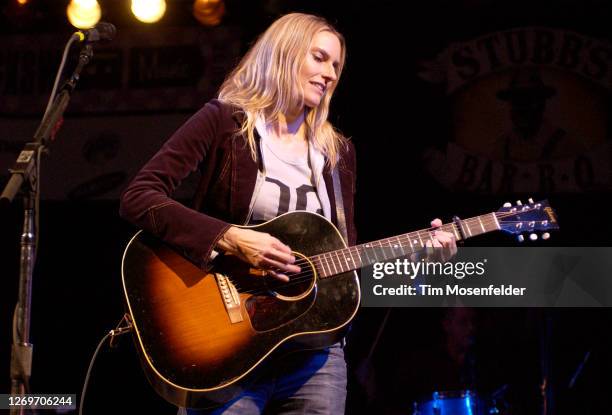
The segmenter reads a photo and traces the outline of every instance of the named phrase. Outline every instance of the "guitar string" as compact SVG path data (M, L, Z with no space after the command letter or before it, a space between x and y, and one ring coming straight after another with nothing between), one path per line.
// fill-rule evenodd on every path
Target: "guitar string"
M326 274L325 268L322 263L322 259L326 259L328 269L331 271L329 260L331 260L335 271L328 276L323 276L323 278L353 271L361 266L352 266L345 271L338 255L337 259L323 257L330 254L330 252L309 257L310 261L306 260L296 261L295 265L302 264L300 265L309 264L311 260L317 269L317 265L315 262L319 261L318 268ZM422 240L421 235L425 234L429 235L425 239L433 239L432 231L439 228L431 228L428 230L421 230L399 236L377 241L381 249L398 249L392 247L390 239L394 238L402 245L401 240L412 239L413 234L417 234L419 239ZM279 281L279 288L296 285L311 279L314 275L310 266L306 269L308 270L292 275L290 282L281 284ZM469 218L462 221L465 223L470 222L479 222L478 227L481 222L484 228L487 225L495 224L496 220L486 219L483 221L479 218ZM365 248L372 248L365 245L373 245L371 243L345 248L352 257L351 250L356 251L359 255L359 251L365 251ZM243 293L258 293L271 291L268 289L260 289L240 291L238 285L233 282L237 290ZM516 215L525 211L520 212L496 213L497 219ZM408 254L404 253L400 256L412 254L427 249L426 245ZM441 226L450 226L457 228L456 223L450 223ZM505 221L505 223L524 222L528 221ZM342 253L347 264L346 254ZM282 273L278 268L273 271ZM341 268L339 273L336 264ZM374 251L374 256L376 259L376 254ZM366 258L370 259L366 253ZM319 271L318 274L323 274Z
M377 243L381 249L389 248L398 249L393 247L391 239L395 238L397 242L403 245L403 243L408 237L421 240L426 239L426 240L433 239L433 236L431 231L436 229L432 228L428 230L416 231L411 233L389 238L382 240L346 248L338 250L338 252L346 250L351 257L354 252L359 253L359 251L364 251L364 248L375 248ZM333 258L332 253L337 251L332 251L312 256L309 260L325 260L331 272L331 267L329 264L330 259L334 266L339 259ZM308 265L309 261L304 259L300 259L293 264L298 265ZM487 220L481 223L486 227L494 224L495 221ZM520 223L525 221L506 221L503 223ZM456 228L456 224L452 223L451 224L443 225L442 228L449 225ZM417 250L421 250L425 247L419 245ZM341 254L346 258L346 252ZM294 277L300 275L299 273L294 275ZM280 271L278 268L273 271ZM404 250L403 255L407 255ZM424 234L426 238L422 238ZM374 253L375 259L376 257L376 253ZM412 245L410 249L413 249ZM373 246L366 246L371 245Z
M352 266L345 271L337 253L337 259L331 257L325 258L325 255L330 255L330 252L311 256L309 259L314 262L319 261L319 269L323 271L323 274L327 273L321 260L326 259L327 267L331 273L331 264L334 268L334 272L323 278L347 272L358 268L361 266ZM422 241L421 235L425 234L427 235L426 240L431 239L433 240L432 230L436 228L431 228L428 230L417 231L407 234L401 236L388 238L384 240L377 241L380 249L393 249L390 239L395 238L402 245L404 244L400 241L416 235ZM314 274L308 265L308 269L304 272L293 274L290 281L282 285L284 286L288 286L301 283L306 280L310 280ZM360 250L365 253L366 257L369 261L370 259L364 251L364 248L371 248L366 245L371 245L374 243L369 243L346 248L352 258L352 251L359 254ZM496 222L486 218L484 222L478 218L470 218L463 220L464 223L471 222L483 222L482 224L492 225ZM526 212L521 210L520 212L496 213L496 218L503 218ZM299 260L294 264L299 265L309 264L309 260ZM442 227L449 226L456 228L456 223L450 223L448 224L442 225ZM417 250L410 253L413 253L427 248L422 246ZM283 273L280 269L277 268L272 271ZM345 253L342 253L348 266L347 258ZM404 251L403 255L395 256L396 257L407 255ZM378 259L375 252L373 252L376 259ZM340 268L340 272L338 272L337 264ZM524 221L514 221L517 222L526 222ZM330 266L330 260L332 261Z
M358 249L367 245L379 244L381 248L387 247L382 245L383 242L389 244L388 248L392 248L390 239L404 240L408 238L413 239L424 239L421 237L425 235L425 239L433 239L432 231L439 229L439 228L430 228L425 230L414 231L409 233L392 237L354 246L319 254L309 257L311 259L315 259L320 256L330 255L334 252L354 249ZM486 227L495 224L496 220L486 219L483 221L476 218L469 218L462 221L469 224L470 228L474 225L467 222L477 222L477 227L480 227L480 221ZM309 263L309 261L305 259L299 259L293 264L298 265L304 265ZM449 223L441 226L440 228L445 228L445 227L452 226L454 231L458 231L456 223ZM505 216L501 216L504 214L498 214L497 218L502 219L505 217L516 215L516 213L510 213ZM526 222L528 221L506 221L503 223L519 223ZM334 261L337 259L330 258Z

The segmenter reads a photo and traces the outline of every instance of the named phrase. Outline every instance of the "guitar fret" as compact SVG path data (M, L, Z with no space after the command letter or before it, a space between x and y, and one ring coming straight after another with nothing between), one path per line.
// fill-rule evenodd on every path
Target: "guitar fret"
M385 261L386 259L386 258L383 245L381 240L377 241L380 250L379 251L379 255L382 256L382 261Z
M396 257L395 256L395 250L392 243L391 242L391 238L390 238L385 239L385 240L387 247L387 248L389 255L385 255L385 260ZM383 252L385 252L384 249Z
M330 262L330 258L329 254L325 254L324 256L326 264L329 270L328 274L330 275L334 275L334 271L332 269L332 265Z
M335 263L332 258L332 253L328 253L325 255L329 255L327 259L330 261L332 266L333 266L334 270L334 272L332 273L336 274L338 273L337 270ZM331 266L330 269L331 271ZM329 264L329 262L327 263Z
M463 229L464 227L464 232L466 232L471 238L472 234L469 224L465 221L461 221Z
M352 258L351 252L351 248L350 247L343 250L344 254L345 261L347 264L347 270L352 269L354 265L354 262Z
M494 230L498 230L501 229L499 222L495 213L493 212L488 215L491 215L493 218L493 220L495 224Z
M478 216L478 220L482 229L483 233L485 233L486 232L485 227L482 221L481 216Z
M326 256L326 261L330 270L330 274L335 274L335 266L331 253L327 253ZM333 270L332 268L333 266Z
M395 258L397 255L397 253L400 245L397 242L397 237L393 237L388 239L390 247L391 247L392 254ZM395 239L395 242L392 241Z
M404 256L406 255L402 242L401 244L401 239L400 241L399 236L395 237L395 238L397 242L397 245L401 251L403 257Z
M378 245L380 250L378 252L378 256L376 253L377 248L374 248L374 255L378 261L379 262L381 262L385 260L385 251L383 250L382 243L381 241L376 241L376 242ZM382 260L378 258L382 256Z
M473 236L473 232L474 233L471 227L472 226L471 224L467 224L467 228L470 236Z
M383 253L385 256L385 260L388 260L389 258L393 258L394 253L392 245L390 241L390 239L385 239L384 242L385 243L383 246Z
M452 227L452 231L454 232L456 240L459 241L461 238L457 228L453 223Z
M386 257L384 249L382 242L382 240L381 240L376 241L376 242L378 246L374 248L375 252L378 252L377 257L382 258L378 261L385 261Z
M325 254L321 254L323 255L320 255L320 261L325 274L328 274L325 276L329 276L332 275L331 269L327 263L327 261L325 257ZM327 264L327 266L328 270L325 269L325 264Z
M329 252L325 254L325 262L327 262L327 266L329 269L329 274L333 276L334 272L332 269L332 265L334 265L331 258L331 254ZM335 266L334 268L336 268Z
M383 261L385 261L390 257L389 252L388 253L390 247L388 242L387 239L384 239L379 241L380 249L381 252L383 257Z
M315 256L317 257L312 257L311 259L319 276L323 278L326 277L325 272L323 265L322 260L320 256Z
M356 262L353 256L353 248L351 247L349 247L348 250L350 257L351 263L353 264L352 268L357 268L361 265L360 264Z
M355 251L359 259L359 267L361 267L365 264L364 263L361 257L359 250L356 246Z
M411 251L414 252L415 252L413 245L412 238L411 234L407 234L407 236L410 246Z
M379 263L379 260L376 254L376 252L373 246L372 246L372 250L371 251L374 255L374 257L377 263L378 261ZM364 245L367 247L365 248L370 248L371 246L370 244Z
M334 251L336 255L336 257L338 261L338 265L340 268L340 272L344 272L343 268L342 270L342 265L339 255L338 251Z
M347 259L345 250L344 252L343 250L343 255L342 255L347 266L347 270L346 268L347 272L351 267L349 264L349 263Z
M364 246L364 250L363 251L367 259L369 265L373 263L371 259L368 254L368 249L366 249L370 246L367 244L366 244L362 246Z

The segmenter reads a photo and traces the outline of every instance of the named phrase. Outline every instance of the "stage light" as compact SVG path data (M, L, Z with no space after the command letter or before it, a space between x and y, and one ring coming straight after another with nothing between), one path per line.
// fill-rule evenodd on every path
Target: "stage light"
M206 26L215 26L219 24L225 12L224 0L194 0L193 13L195 18L201 23Z
M17 3L21 6L25 5L27 4L29 0L17 0Z
M69 20L72 25L80 29L87 29L93 27L99 22L101 15L101 10L100 6L96 0L71 0L71 1L67 8L67 15Z
M159 21L163 16L166 10L166 4L165 0L132 0L131 5L131 9L135 17L140 21L146 23L153 23Z

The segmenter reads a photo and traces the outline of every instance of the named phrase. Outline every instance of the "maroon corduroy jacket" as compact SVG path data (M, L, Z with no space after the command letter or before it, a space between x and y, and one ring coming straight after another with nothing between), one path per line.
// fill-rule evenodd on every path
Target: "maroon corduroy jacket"
M154 156L137 174L121 196L120 216L172 245L182 248L187 256L204 269L209 269L208 261L215 244L231 224L242 225L246 221L259 167L252 158L245 138L236 134L240 127L244 116L243 111L217 100L212 100L180 127ZM350 143L341 150L338 167L350 246L356 244L356 232L354 224L354 200L356 164L354 146ZM170 198L181 181L198 169L201 176L190 208ZM336 208L331 172L326 165L323 174L331 206L332 222L337 225Z

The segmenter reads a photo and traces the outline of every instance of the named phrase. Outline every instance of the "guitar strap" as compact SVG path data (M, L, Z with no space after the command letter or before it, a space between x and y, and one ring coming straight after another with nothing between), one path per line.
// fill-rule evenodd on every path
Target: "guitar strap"
M340 180L337 166L333 168L332 173L333 184L335 200L337 221L338 227L341 234L347 244L348 244L348 240L346 220L344 211L344 207Z
M342 195L341 185L337 166L332 169L332 176L336 208L336 212L338 228L347 245L349 243L347 231L346 220L344 209L344 205ZM343 349L346 345L346 336L343 336L340 342Z

